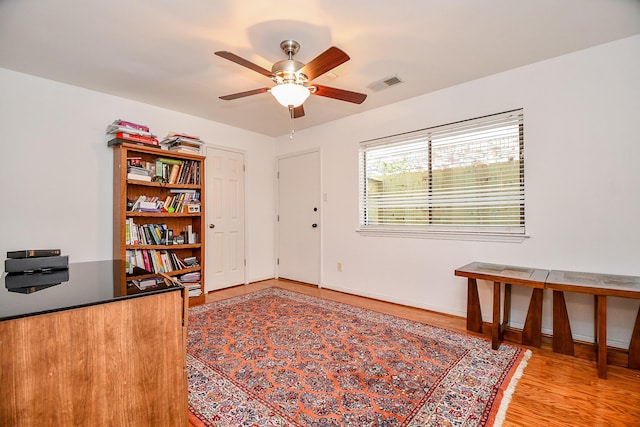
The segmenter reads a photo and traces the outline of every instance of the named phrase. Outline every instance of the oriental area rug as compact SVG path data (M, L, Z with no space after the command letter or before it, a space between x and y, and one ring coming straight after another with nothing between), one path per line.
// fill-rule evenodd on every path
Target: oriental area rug
M236 427L240 426L351 427L438 426L492 426L502 424L510 396L530 354L519 347L504 345L493 351L489 341L373 311L277 288L269 288L248 294L191 308L189 312L187 352L190 422L196 426Z

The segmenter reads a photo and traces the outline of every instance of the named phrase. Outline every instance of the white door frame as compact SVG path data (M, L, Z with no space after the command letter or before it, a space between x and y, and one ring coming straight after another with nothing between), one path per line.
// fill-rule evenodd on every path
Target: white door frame
M247 231L247 226L249 214L246 208L247 204L247 193L246 189L247 185L248 167L248 154L246 151L216 144L205 143L204 153L200 153L206 156L207 148L211 148L219 150L226 151L242 155L244 160L243 200L244 218L243 234L244 234L243 244L244 258L245 262L243 266L243 283L244 285L248 284L247 279L247 273L249 264L249 260L247 258L247 244L248 240ZM211 249L210 244L211 239L205 239L205 255ZM209 225L209 221L207 221L206 215L207 209L205 209L205 229L208 229ZM206 181L206 176L207 170L205 170L205 179ZM207 187L205 182L205 192ZM205 290L206 288L206 280L205 282Z
M279 164L280 160L299 156L312 153L318 153L318 165L319 173L317 178L319 181L319 190L318 199L320 207L320 228L320 233L318 245L319 245L318 270L318 288L322 288L323 278L322 270L323 248L323 215L323 200L322 196L323 192L322 167L322 151L320 147L317 147L306 150L294 152L279 156L276 159L275 169L277 174L279 171ZM280 227L278 219L279 201L280 203L279 184L276 176L276 203L275 228L276 232L275 239L275 249L276 259L274 259L275 269L275 277L279 279L279 267L277 260L279 257L279 239Z

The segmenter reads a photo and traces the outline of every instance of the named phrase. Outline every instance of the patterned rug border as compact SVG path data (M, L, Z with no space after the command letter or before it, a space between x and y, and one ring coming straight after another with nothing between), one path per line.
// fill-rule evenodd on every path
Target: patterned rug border
M490 340L439 327L366 308L282 288L275 286L226 298L190 308L189 315L196 315L207 311L213 306L223 307L240 303L265 296L287 298L300 302L342 312L372 322L402 329L408 333L442 341L446 339L447 345L458 345L463 341L471 346L453 367L452 371L458 370L461 376L467 367L462 362L466 355L474 350L485 351L490 344ZM507 353L508 362L505 366L490 393L491 405L487 405L481 418L481 425L498 427L502 425L515 388L532 354L530 350L503 343L497 351ZM202 361L187 353L194 363L200 364L201 368L213 370L224 379L225 385L237 388L254 400L253 404L259 403L270 410L272 418L270 426L295 426L300 425L280 411L270 406L263 399L228 378L222 373L207 366L206 361ZM429 407L425 402L432 394L438 392L434 388L408 419L407 427L417 427L430 424L430 418L437 413L436 408ZM189 404L190 411L189 418L191 423L196 426L206 426L192 410L191 398ZM440 384L444 380L458 377L446 371L436 384Z

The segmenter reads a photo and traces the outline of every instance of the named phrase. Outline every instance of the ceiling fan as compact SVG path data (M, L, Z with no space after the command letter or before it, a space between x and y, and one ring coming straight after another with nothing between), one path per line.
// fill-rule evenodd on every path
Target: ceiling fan
M279 61L273 64L271 71L227 51L216 51L216 55L250 69L272 79L276 86L270 88L266 87L218 97L223 100L232 100L266 92L270 92L280 104L288 108L292 118L298 118L304 116L303 102L312 94L349 102L360 104L367 98L366 94L310 83L311 81L350 59L346 53L337 47L331 47L306 64L300 62L293 59L294 55L300 50L300 44L294 40L286 40L281 42L280 46L289 59Z

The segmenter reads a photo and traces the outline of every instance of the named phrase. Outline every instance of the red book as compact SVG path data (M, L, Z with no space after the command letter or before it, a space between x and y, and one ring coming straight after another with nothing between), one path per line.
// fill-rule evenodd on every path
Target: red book
M151 267L149 258L146 250L142 250L142 254L144 262L145 268L145 270L149 271L149 272L153 271Z
M157 138L146 136L127 133L121 132L116 133L116 138L137 142L139 142L151 145L158 146L160 145Z

